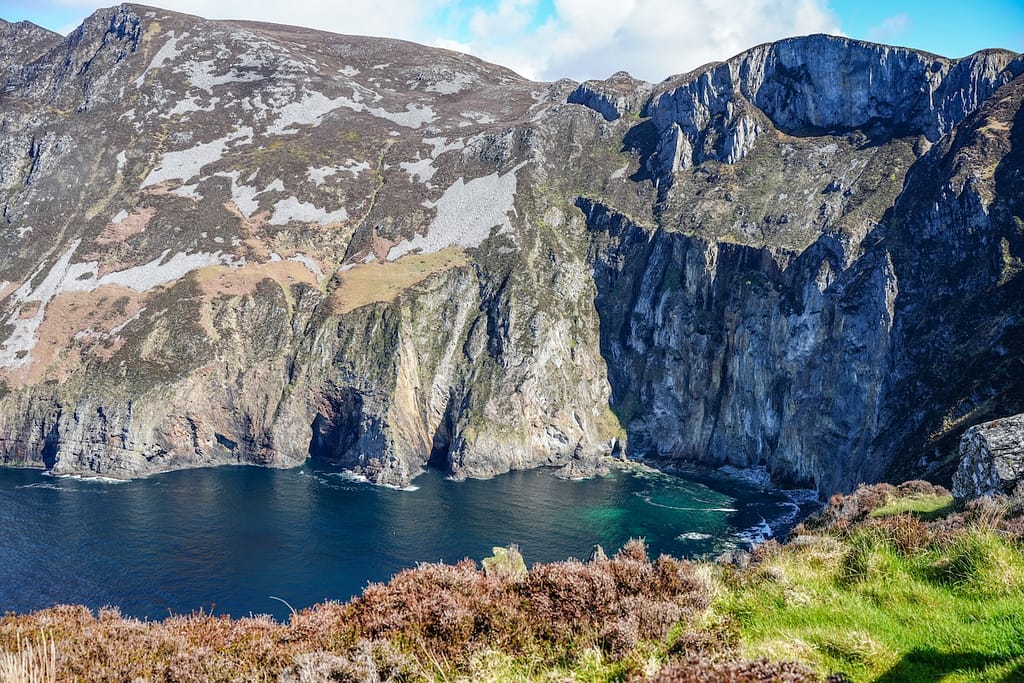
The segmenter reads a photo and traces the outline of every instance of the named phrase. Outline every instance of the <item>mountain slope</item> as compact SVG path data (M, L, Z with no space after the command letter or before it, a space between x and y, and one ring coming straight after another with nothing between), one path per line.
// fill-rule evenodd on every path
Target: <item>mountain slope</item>
M618 73L606 82L538 84L465 55L405 43L245 22L215 22L134 4L98 11L66 39L7 23L0 151L0 378L0 461L69 472L126 478L176 468L239 462L280 466L326 457L382 483L403 485L430 461L457 476L487 476L513 468L559 464L570 477L593 471L612 449L657 460L767 466L775 477L832 491L884 476L888 469L947 471L943 438L1020 403L1020 161L1021 57L990 50L959 61L822 35L781 41L653 86Z

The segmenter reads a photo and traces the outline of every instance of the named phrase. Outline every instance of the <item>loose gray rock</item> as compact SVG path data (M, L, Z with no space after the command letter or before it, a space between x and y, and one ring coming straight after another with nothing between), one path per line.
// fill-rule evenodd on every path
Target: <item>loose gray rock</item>
M960 464L954 478L952 492L955 499L962 500L997 494L1011 494L1019 483L1024 481L1024 413L973 426L964 433L959 445Z

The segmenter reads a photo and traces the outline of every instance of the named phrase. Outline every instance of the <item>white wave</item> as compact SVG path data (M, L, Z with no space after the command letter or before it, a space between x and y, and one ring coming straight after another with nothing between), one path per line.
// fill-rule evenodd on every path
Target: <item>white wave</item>
M819 504L821 500L816 490L812 489L785 489L781 492L795 503L800 504Z
M717 471L729 477L749 482L760 486L769 487L771 484L771 478L767 468L763 466L759 466L747 468L740 468L727 465L719 468Z
M91 475L54 473L50 471L45 471L42 475L60 479L68 479L92 483L107 484L124 484L131 480Z
M36 483L16 486L16 488L21 489L32 489L36 488L40 489L61 490L68 490L56 484L39 482L40 483Z
M669 509L683 511L708 512L723 512L727 513L738 512L737 508L723 507L677 506L669 505L653 501L650 492L634 492L635 495L639 497L647 503L653 506L665 509ZM693 497L696 500L700 500Z
M403 487L395 485L387 484L379 484L381 487L399 491L411 492L419 490L420 487L411 484Z
M675 538L678 540L691 540L695 541L704 540L708 540L712 538L711 534L702 533L698 532L688 532L680 534Z
M376 484L363 475L349 470L335 473L328 473L328 476L337 477L349 482L361 484L373 485L393 490L410 492L419 490L419 486L409 485L403 487L390 484Z
M736 534L736 538L751 545L758 545L768 540L775 535L771 527L764 518L760 518L760 522L755 525Z
M337 477L350 482L368 484L372 482L365 476L349 470L343 470L345 471L328 473L328 476Z

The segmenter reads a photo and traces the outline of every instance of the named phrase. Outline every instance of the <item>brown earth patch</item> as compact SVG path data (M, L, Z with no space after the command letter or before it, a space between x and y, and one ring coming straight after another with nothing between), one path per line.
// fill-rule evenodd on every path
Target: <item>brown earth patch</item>
M282 260L271 262L247 265L240 268L234 268L227 266L210 266L196 271L196 277L204 295L211 297L222 296L243 296L253 294L259 282L268 278L274 280L285 290L294 285L300 283L315 287L319 286L316 274L311 271L302 262Z
M454 247L428 254L410 254L392 262L359 264L339 274L340 284L331 296L331 309L333 313L345 314L369 304L395 301L400 293L436 274L454 268L464 266L468 263L465 253Z
M184 185L181 181L171 180L167 180L160 183L142 189L141 191L146 194L154 196L166 196L170 195L176 190L180 188Z
M119 223L110 222L94 241L96 244L103 245L123 241L136 234L143 232L156 213L156 209L152 207L137 208Z
M253 235L258 234L263 225L265 225L271 216L270 210L258 211L248 218L241 212L233 201L230 200L222 204L229 213L240 221L241 225L241 233L244 235Z
M391 249L393 247L399 243L398 241L392 241L375 234L372 239L371 244L371 248L376 259L382 262L387 260L387 256Z
M4 282L0 288L0 301L2 301L20 286L22 284L18 282Z
M131 289L110 284L90 292L61 293L48 303L43 321L37 333L37 342L31 353L31 362L11 374L9 382L22 386L35 384L48 379L64 381L81 365L83 353L107 361L126 341L113 330L138 314L143 307L144 295Z
M38 300L32 300L34 301L29 301L23 304L20 309L18 315L19 319L26 319L34 317L38 312L42 304L42 302Z

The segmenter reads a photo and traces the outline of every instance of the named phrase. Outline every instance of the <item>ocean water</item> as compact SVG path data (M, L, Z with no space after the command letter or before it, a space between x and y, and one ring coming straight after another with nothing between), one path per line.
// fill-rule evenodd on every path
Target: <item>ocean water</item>
M421 562L481 560L496 546L517 543L528 564L589 556L595 543L610 555L632 537L645 537L651 552L688 557L715 555L763 536L768 526L784 527L795 519L799 508L790 496L753 483L713 476L685 478L639 469L616 471L606 477L580 481L561 481L544 470L510 473L490 480L453 482L433 470L419 477L408 491L375 487L328 468L308 465L290 470L232 467L175 472L123 483L52 477L33 470L0 469L0 611L26 612L61 603L81 603L94 609L113 604L132 617L157 618L199 610L236 616L266 613L282 619L289 613L281 599L297 609L327 600L347 600L368 585Z

